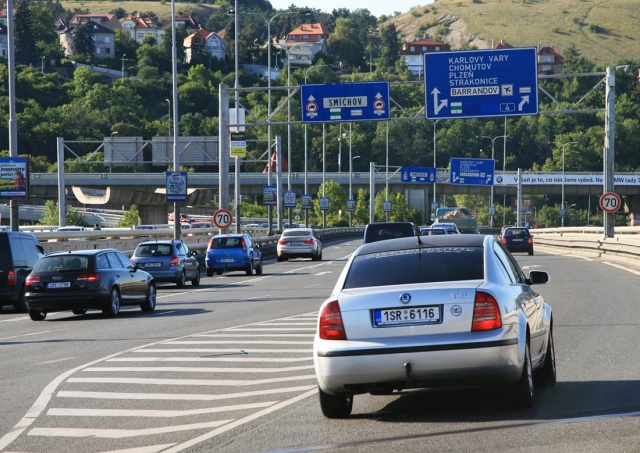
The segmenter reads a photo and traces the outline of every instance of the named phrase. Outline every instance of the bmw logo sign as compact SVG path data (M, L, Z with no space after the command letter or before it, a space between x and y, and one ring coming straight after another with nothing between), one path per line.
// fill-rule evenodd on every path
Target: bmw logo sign
M399 298L399 299L401 303L406 304L410 303L412 297L411 296L409 293L402 293Z
M496 179L497 183L499 183L499 184L503 182L503 180L502 176L498 176Z

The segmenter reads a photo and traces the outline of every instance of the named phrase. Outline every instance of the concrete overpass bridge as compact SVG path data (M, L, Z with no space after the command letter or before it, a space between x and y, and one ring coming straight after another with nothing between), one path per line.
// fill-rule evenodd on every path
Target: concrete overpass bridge
M72 195L83 205L138 206L144 223L164 223L173 204L166 201L165 186L165 173L65 173L64 178L68 200ZM603 192L603 175L596 173L544 173L522 172L522 195L560 195L564 191L565 196L600 196ZM387 173L384 167L376 166L373 178L376 193L383 189L388 182L390 191L406 194L412 208L421 208L429 213L434 187L433 183L408 183L401 180L399 167L390 167ZM369 172L353 172L350 177L348 172L311 172L305 175L310 194L317 194L323 181L335 181L348 191L350 179L354 194L362 187L369 192L371 180ZM188 173L189 190L186 205L196 205L210 200L219 194L219 173ZM615 174L615 192L624 197L629 211L640 212L640 173ZM482 194L490 196L492 186L475 186L449 183L449 169L438 169L435 187L437 196L457 194ZM33 199L58 199L58 175L54 173L31 173L30 178L30 192ZM494 180L494 196L516 196L518 187L517 172L505 172L497 171ZM267 173L240 173L241 195L261 195L268 180ZM304 193L305 177L304 172L291 172L291 187L298 195ZM271 178L271 185L278 185L286 191L289 174L273 172ZM229 195L235 192L234 175L229 174Z

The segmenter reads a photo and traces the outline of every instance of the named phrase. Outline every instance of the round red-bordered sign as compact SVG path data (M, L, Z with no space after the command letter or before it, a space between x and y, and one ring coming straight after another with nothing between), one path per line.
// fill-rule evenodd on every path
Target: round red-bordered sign
M213 217L213 221L215 226L221 229L225 229L232 225L233 219L231 212L225 209L219 209L214 213Z
M621 199L619 195L613 192L607 192L600 197L599 204L602 210L608 213L614 213L620 209L621 205Z
M312 101L307 103L306 108L307 112L311 113L315 113L318 109L318 104L315 102Z
M385 106L385 103L383 99L377 99L373 101L373 106L375 110L383 110Z

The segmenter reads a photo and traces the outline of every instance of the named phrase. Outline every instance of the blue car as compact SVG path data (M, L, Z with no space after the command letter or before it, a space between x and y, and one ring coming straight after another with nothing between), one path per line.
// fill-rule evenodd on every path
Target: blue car
M224 272L245 270L246 275L252 275L254 271L258 275L262 275L262 254L258 246L248 234L226 234L224 235L217 235L212 238L209 243L206 252L205 260L207 276L212 276L215 272L218 276Z

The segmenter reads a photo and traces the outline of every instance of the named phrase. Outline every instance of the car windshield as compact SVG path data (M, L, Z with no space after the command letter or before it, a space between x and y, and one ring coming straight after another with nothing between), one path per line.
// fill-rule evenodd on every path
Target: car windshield
M360 255L354 259L347 275L344 287L345 289L377 286L404 285L419 283L426 283L480 279L484 278L483 247L434 247L427 248L391 251Z
M172 256L172 249L171 245L167 244L143 244L145 245L140 245L136 251L135 255L141 257Z
M88 256L68 255L64 256L56 256L44 257L40 259L34 268L34 272L54 272L63 271L84 270L88 269Z
M222 249L239 248L243 248L243 242L242 238L232 237L225 237L221 238L215 238L213 242L212 249Z

